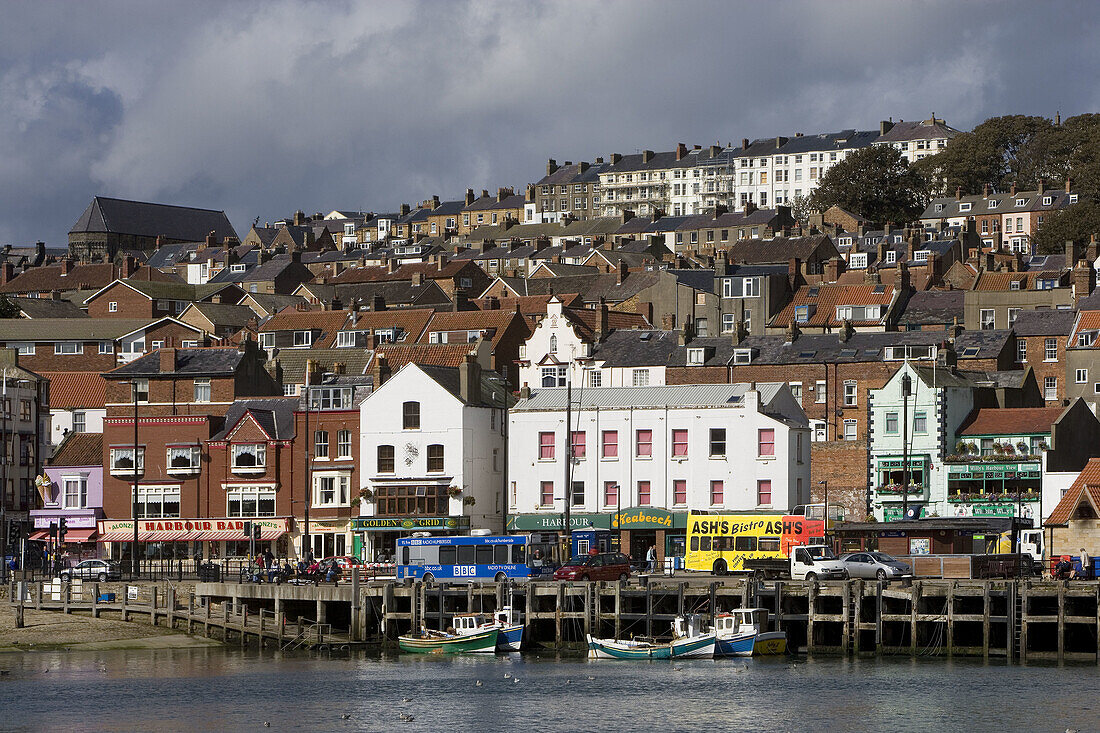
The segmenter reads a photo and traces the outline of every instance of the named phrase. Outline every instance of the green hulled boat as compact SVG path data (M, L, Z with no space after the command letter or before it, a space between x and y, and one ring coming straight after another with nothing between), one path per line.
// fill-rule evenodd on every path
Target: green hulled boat
M464 636L427 631L419 635L399 636L399 645L402 651L410 653L431 654L495 653L499 629L491 629L485 632Z

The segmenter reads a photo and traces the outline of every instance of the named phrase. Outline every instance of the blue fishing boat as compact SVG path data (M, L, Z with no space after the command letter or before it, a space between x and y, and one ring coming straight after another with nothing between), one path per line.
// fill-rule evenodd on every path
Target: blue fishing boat
M714 631L716 635L715 656L759 656L785 654L787 649L787 637L784 631L768 631L768 610L759 608L753 609L737 609L729 613L716 614L714 622Z

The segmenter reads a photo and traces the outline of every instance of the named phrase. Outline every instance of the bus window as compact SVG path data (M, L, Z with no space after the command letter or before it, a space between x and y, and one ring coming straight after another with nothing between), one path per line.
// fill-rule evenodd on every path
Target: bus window
M410 565L410 547L406 546L402 548L402 564L406 565Z
M693 536L690 541L690 549L692 552L696 552L700 550L699 544L700 546L699 537L697 536Z
M526 546L521 544L512 545L512 562L515 564L524 564L526 561Z
M458 547L458 564L475 564L475 547L472 545L462 545Z
M776 537L760 537L758 547L761 552L779 552L780 548L780 538Z
M487 565L493 562L494 553L493 552L494 548L491 546L485 545L487 546L476 546L476 564L481 565Z
M439 564L444 565L452 565L456 563L457 557L457 548L454 546L440 546L438 549Z
M756 551L756 536L750 536L740 535L735 538L734 547L735 551Z
M700 538L700 550L703 552L707 552L711 551L711 546L712 538L709 536L705 535Z
M493 562L497 564L508 564L508 545L497 545L493 547L494 554Z

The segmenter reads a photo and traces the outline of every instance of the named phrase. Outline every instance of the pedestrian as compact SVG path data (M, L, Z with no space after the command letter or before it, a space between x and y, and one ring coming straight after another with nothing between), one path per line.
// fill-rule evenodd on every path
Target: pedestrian
M647 572L654 572L656 568L657 557L655 545L650 545L647 551L646 557L647 565Z
M263 553L266 567L271 568L275 563L275 558L269 546Z
M1079 560L1080 560L1080 570L1075 570L1071 577L1075 579L1088 579L1090 576L1091 566L1090 568L1091 560L1085 548L1081 548Z

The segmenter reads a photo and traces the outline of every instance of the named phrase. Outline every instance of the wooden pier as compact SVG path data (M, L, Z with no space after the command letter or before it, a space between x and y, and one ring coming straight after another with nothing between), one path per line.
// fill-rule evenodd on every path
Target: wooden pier
M743 577L655 576L630 583L539 582L492 584L407 584L377 581L331 585L199 583L184 597L165 585L82 584L25 585L23 605L71 613L120 614L230 642L287 648L351 649L359 646L392 644L400 634L419 627L446 629L455 613L490 612L507 605L523 611L526 645L557 649L581 648L587 635L622 638L666 635L676 614L692 612L707 616L741 607L769 608L772 628L786 630L792 647L812 655L883 655L984 657L1023 662L1038 660L1100 662L1100 583L1014 580L953 580L794 582L759 583ZM20 603L15 583L8 591L9 603ZM114 602L101 601L104 592L115 592Z

